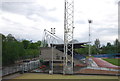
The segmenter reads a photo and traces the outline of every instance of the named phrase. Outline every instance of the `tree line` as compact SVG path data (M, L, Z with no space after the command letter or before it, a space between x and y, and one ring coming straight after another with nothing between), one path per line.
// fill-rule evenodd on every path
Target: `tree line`
M98 54L111 54L120 53L120 49L117 48L120 47L120 41L117 39L115 40L113 44L112 44L109 42L108 41L106 45L102 45L101 46L100 41L101 40L97 39L95 40L93 45L90 45L91 50L91 54L95 55ZM81 54L85 54L88 55L89 44L85 45L85 48L83 48L75 49L75 51Z
M3 66L10 65L10 64L14 64L16 61L21 60L30 59L34 58L39 57L40 52L40 48L39 50L41 43L41 41L34 42L27 40L22 40L20 41L15 38L12 34L9 34L6 36L2 34L1 33L0 35L2 35L2 62ZM120 49L117 48L120 47L120 41L117 39L115 40L113 44L112 44L109 42L108 41L106 45L102 45L101 46L100 41L101 40L97 39L95 40L93 45L90 45L91 49L91 54L107 54L120 53ZM77 52L81 54L83 54L88 55L88 51L89 45L87 45L89 44L85 45L85 48L73 49Z
M21 60L30 59L38 57L40 53L40 49L39 48L41 44L41 41L33 42L32 42L28 40L23 40L19 41L16 39L15 38L12 34L9 34L6 36L2 34L1 33L2 37L2 62L3 66L4 66L8 65L13 64L17 61Z

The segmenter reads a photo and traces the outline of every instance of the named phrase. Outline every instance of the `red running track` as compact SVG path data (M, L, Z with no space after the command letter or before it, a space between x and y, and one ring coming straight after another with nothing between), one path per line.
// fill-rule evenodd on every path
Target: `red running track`
M100 58L92 58L96 63L99 67L109 68L113 69L111 68L116 69L120 69L120 66L117 66L110 63Z

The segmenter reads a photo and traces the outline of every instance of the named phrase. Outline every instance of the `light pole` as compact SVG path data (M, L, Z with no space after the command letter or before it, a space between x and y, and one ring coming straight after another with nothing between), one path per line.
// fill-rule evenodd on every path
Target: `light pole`
M88 20L89 26L89 56L91 56L91 48L90 44L91 38L91 32L90 25L92 22L92 20Z
M52 75L53 73L53 50L54 52L53 47L53 38L52 41ZM54 35L55 33L55 28L51 28L51 34Z

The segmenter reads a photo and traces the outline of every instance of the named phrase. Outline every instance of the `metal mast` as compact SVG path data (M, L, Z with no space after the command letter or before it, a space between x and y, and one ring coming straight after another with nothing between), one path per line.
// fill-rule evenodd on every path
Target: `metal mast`
M90 25L92 22L92 20L88 20L89 26L89 41L90 43L91 41L91 32ZM89 42L89 57L90 55L91 57L91 47Z
M74 22L74 0L65 0L65 4L64 19L64 52L65 56L64 65L63 73L66 74L73 74L73 36Z
M53 42L54 40L52 38L52 69L51 67L52 71L52 75L53 73L53 60L54 62L53 53L54 49L53 48ZM51 28L51 34L54 35L55 33L55 28Z

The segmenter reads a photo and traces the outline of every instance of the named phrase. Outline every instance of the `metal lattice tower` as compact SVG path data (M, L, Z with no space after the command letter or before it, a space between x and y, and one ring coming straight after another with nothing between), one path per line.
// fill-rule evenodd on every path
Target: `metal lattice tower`
M66 74L73 74L73 36L74 22L74 0L65 0L65 4L64 19L64 52L65 56L64 65L63 73ZM70 56L72 57L69 57Z

